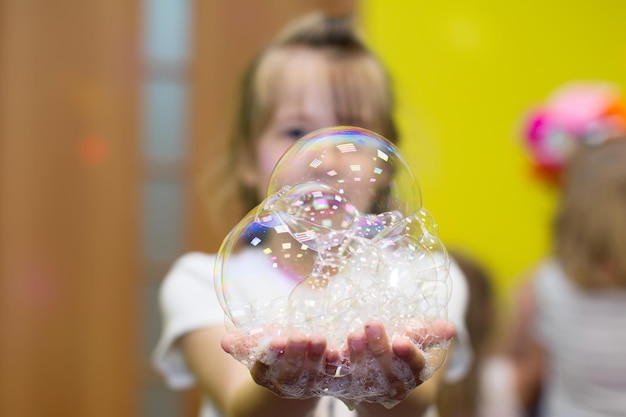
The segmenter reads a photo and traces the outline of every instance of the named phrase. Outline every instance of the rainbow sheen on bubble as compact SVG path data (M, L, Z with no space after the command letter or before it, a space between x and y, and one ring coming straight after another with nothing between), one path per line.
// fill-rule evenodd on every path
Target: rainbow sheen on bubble
M367 321L374 319L384 323L390 340L416 332L429 332L438 319L446 319L450 285L448 255L439 239L435 220L421 205L420 185L396 146L374 132L354 127L336 127L316 131L297 141L282 157L273 171L265 199L232 230L221 246L215 270L215 284L218 297L231 325L250 334L266 334L268 339L259 342L259 353L271 337L296 331L308 334L318 333L326 336L329 344L341 350L350 332L361 330ZM448 341L422 347L427 360L426 378L443 362ZM338 362L333 376L339 378L351 372L345 357ZM249 366L259 359L253 355L237 358ZM334 395L333 386L320 387L321 394ZM354 393L355 402L369 397L363 393Z

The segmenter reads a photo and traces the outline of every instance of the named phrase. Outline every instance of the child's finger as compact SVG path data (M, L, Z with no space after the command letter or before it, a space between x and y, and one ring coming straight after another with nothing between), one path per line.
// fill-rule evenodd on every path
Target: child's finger
M395 378L391 372L391 364L392 354L390 342L386 334L384 326L382 323L375 321L370 321L365 326L365 334L367 339L368 349L379 365L381 369L390 381Z
M424 349L432 346L444 341L450 340L454 336L455 332L453 324L446 320L436 320L431 323L429 327L414 328L407 330L406 335L416 344L420 346Z
M368 345L367 344L367 339L365 333L361 332L353 332L348 335L348 345L350 362L352 366L358 365L364 362Z
M409 339L399 338L392 343L392 349L394 354L408 365L418 384L421 384L420 375L425 365L425 358L417 348L413 344Z
M278 380L286 384L295 383L301 374L305 363L308 343L308 339L304 334L296 333L289 336L285 348L284 353L280 362L279 375Z
M326 338L320 335L313 334L309 338L306 355L307 383L307 389L313 389L318 381L323 377L327 345Z

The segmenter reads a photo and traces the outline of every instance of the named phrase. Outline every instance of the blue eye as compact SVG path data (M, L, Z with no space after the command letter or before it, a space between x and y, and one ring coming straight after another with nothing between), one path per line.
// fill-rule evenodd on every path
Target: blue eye
M307 133L304 129L300 128L290 128L285 131L285 135L294 140L300 139L303 136Z

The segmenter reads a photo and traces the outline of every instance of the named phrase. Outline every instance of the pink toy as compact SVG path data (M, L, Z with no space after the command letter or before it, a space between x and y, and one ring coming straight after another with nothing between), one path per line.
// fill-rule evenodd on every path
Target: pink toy
M525 140L538 173L541 177L550 181L557 181L561 171L573 152L582 145L591 145L626 135L626 107L616 85L607 82L591 81L580 81L566 84L554 91L542 106L533 111L528 118L525 125Z

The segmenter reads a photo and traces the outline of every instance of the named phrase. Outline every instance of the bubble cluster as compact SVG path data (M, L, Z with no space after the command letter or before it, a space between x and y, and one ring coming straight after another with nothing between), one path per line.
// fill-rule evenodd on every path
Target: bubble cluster
M384 323L389 338L406 337L417 332L428 335L437 319L446 319L450 285L448 256L438 237L437 226L432 216L422 207L419 185L412 171L396 147L384 138L368 130L350 127L335 127L314 132L297 141L282 157L273 171L266 198L233 229L221 246L215 270L216 291L229 322L238 330L251 334L264 334L268 344L271 337L297 332L324 335L330 345L342 349L350 332L362 330L367 321L374 319ZM448 343L444 342L421 346L427 360L425 377L442 363ZM238 359L249 365L260 359L254 352ZM339 379L352 371L339 365L333 376ZM333 389L325 386L320 389L331 396ZM258 355L262 355L264 342L260 340Z

